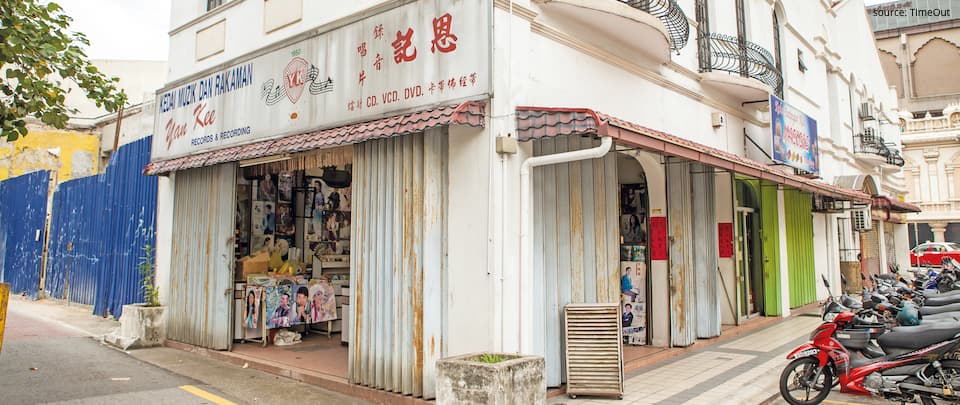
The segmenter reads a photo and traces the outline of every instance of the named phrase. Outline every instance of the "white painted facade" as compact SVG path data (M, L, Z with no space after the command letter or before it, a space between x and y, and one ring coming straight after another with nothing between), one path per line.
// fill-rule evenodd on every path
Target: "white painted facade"
M445 325L442 357L489 350L516 352L531 345L521 332L535 307L528 283L521 282L520 221L520 170L522 162L533 154L532 143L522 142L517 154L498 154L494 149L497 136L516 136L518 106L587 108L767 164L772 146L767 95L772 89L759 81L717 71L699 72L695 0L677 0L691 25L688 45L660 60L657 51L665 46L664 27L654 18L625 18L639 12L615 0L496 0L493 12L492 97L488 102L486 129L452 128L449 132L449 180L448 263L443 300ZM839 176L875 175L882 193L896 198L905 191L901 172L854 152L854 135L862 129L856 112L863 101L877 105L889 122L896 122L897 102L880 69L862 0L830 1L744 0L746 39L773 52L773 12L779 13L784 100L818 121L821 181L832 184ZM404 2L394 1L325 2L232 0L207 13L202 0L173 0L168 83L176 83L265 51L285 40L331 29ZM839 289L840 257L837 227L837 214L813 214L816 275L824 274ZM652 345L669 346L667 262L654 261L651 268L652 297ZM664 172L660 155L648 152L632 152L643 164L650 189L650 210L666 215ZM778 197L781 296L778 313L790 314L788 263L782 190ZM710 31L737 36L734 0L710 0L709 5ZM612 31L602 35L577 25L555 9L565 6L591 10L587 15L610 19ZM730 175L721 174L717 183L717 221L732 222L732 198ZM158 243L168 240L172 200L161 197L158 221ZM899 261L907 254L902 225L897 225L895 238ZM883 135L899 147L899 129L894 125L883 125ZM734 260L721 259L720 272L732 276ZM726 124L714 127L710 118L714 112L723 116ZM735 322L733 313L724 313L724 323ZM158 249L158 263L170 263ZM826 290L818 286L817 298L825 297ZM799 70L799 52L807 71ZM722 309L729 304L718 297ZM646 35L638 38L631 29Z

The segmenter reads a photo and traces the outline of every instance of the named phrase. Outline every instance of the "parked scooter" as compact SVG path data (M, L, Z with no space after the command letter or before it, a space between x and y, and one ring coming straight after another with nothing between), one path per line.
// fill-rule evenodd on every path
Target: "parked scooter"
M811 341L793 350L787 357L791 361L782 372L780 379L780 394L787 402L794 405L813 405L821 403L829 394L832 387L839 385L842 393L879 396L892 401L905 402L918 399L924 404L934 404L934 399L960 402L960 351L960 322L941 323L892 331L879 336L876 340L887 356L873 359L852 357L840 340L869 340L869 333L852 334L846 327L854 321L855 313L843 312L830 321L823 323L810 336Z

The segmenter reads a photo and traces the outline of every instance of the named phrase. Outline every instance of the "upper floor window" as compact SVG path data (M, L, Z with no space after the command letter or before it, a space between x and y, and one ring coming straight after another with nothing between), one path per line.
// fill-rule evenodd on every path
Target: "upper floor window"
M210 11L223 4L224 0L206 0L206 11Z

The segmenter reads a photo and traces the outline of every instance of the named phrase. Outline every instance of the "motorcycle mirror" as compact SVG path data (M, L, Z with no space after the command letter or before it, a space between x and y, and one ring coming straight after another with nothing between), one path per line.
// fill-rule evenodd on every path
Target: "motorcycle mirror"
M825 287L828 289L830 288L830 286L829 282L825 276L826 275L821 275L822 280Z
M861 272L860 274L862 282L863 281L867 280L866 279L866 275L865 277L864 273Z

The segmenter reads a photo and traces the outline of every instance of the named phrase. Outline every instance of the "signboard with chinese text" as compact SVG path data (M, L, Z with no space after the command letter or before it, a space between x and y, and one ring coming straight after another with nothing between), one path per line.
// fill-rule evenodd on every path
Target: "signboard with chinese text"
M490 92L490 0L451 2L436 0L423 0L404 5L209 74L175 87L162 90L157 94L152 160L162 160L287 135L375 119L392 113L482 96Z
M655 216L650 218L650 233L649 237L650 249L649 248L651 260L668 260L668 248L667 225L667 218L662 216Z
M721 258L732 258L734 253L733 230L733 224L728 222L721 223L718 223L718 256Z
M819 173L819 159L817 121L773 95L770 96L773 160L806 172Z

